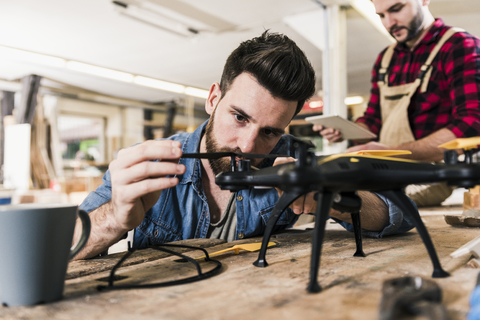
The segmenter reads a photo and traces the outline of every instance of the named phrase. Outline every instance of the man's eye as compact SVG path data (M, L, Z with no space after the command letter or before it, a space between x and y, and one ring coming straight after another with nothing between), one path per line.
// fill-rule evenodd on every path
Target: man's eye
M264 132L265 135L270 136L276 136L276 135L273 131L269 129L265 129Z
M245 117L239 114L235 114L235 119L240 122L241 122L245 121Z
M397 12L398 12L405 6L397 6L392 8L388 11L390 12L394 12L392 13Z

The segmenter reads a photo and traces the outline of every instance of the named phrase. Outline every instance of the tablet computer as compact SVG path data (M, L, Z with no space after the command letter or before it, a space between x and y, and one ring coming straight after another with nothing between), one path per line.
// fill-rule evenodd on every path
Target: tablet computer
M339 130L342 134L342 138L347 139L356 140L377 138L377 136L373 133L366 129L340 116L336 115L322 115L318 116L305 117L305 120L313 124L321 125L327 128L333 128Z

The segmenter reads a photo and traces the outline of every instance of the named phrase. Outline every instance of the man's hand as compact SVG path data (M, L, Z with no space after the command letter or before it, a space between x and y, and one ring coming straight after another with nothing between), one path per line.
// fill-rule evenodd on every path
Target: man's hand
M314 200L314 196L315 192L311 192L307 194L300 197L296 200L289 206L294 212L294 213L298 215L304 213L311 213L315 212L316 205L316 201ZM280 157L275 160L273 166L286 163L297 161L293 158L289 157ZM283 193L283 191L277 188L276 188L280 197Z
M392 148L386 145L382 144L381 143L372 141L365 144L355 146L351 147L346 150L347 153L352 152L354 152L364 150L391 150Z
M109 168L111 177L112 197L110 201L89 213L92 225L89 239L84 247L74 259L82 259L92 257L104 251L119 240L125 233L139 225L144 218L146 211L152 207L158 200L163 189L169 188L178 184L178 177L166 177L185 173L185 166L178 164L178 160L182 155L181 144L175 141L167 140L158 141L150 140L143 143L121 150L118 155L117 159L111 162ZM81 233L81 223L76 223L73 243L77 243Z
M182 153L180 143L176 141L166 140L157 141L150 140L135 146L121 150L118 154L117 159L111 162L109 168L111 176L112 190L112 198L113 214L119 227L125 230L130 230L136 227L142 222L145 212L149 210L158 200L162 190L175 186L178 182L178 178L174 177L166 177L185 173L185 165L176 164Z
M319 131L320 135L327 139L330 142L341 142L344 140L340 131L333 128L328 128L321 125L314 125L313 128L314 131Z

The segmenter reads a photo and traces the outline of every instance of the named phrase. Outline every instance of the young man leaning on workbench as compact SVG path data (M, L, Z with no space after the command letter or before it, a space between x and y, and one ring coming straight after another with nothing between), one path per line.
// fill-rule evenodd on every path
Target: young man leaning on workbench
M306 99L310 98L315 90L315 75L312 67L302 51L287 36L266 31L260 36L241 43L227 59L220 83L212 83L205 106L210 118L192 133L182 133L163 140L149 141L121 150L116 160L112 161L100 187L89 195L80 207L89 213L92 223L92 230L87 245L75 258L86 258L98 255L120 239L130 230L134 229L133 248L192 238L220 238L228 241L262 235L271 212L279 197L275 189L258 189L244 190L233 193L227 190L221 190L215 183L215 174L229 170L229 159L214 160L181 158L183 153L229 151L247 153L262 153L289 154L284 131L291 120L301 109ZM360 192L363 201L361 219L362 225L369 235L375 237L407 231L413 226L404 219L402 212L388 200L367 192ZM300 213L315 212L315 202L311 194L294 202L278 221L278 230L292 225ZM261 168L274 165L272 159L257 159L251 164ZM332 211L330 216L347 221L351 215ZM81 228L77 226L74 242L78 238ZM352 226L344 223L347 228Z
M412 151L411 159L423 161L439 161L443 159L443 149L437 147L441 144L459 138L480 136L480 39L462 30L445 25L441 19L435 19L428 8L430 0L372 0L376 11L386 29L397 42L383 50L378 56L372 72L371 95L366 112L355 122L379 136L379 141L355 146L346 151L393 149ZM427 206L438 205L451 195L453 188L444 183L425 186L408 186L406 192L418 206ZM313 127L332 143L342 141L341 132L319 126Z

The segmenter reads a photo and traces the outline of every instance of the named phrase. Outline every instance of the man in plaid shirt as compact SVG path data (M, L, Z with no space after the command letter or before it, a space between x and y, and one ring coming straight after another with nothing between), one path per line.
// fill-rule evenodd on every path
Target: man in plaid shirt
M411 159L425 161L439 161L443 159L443 150L437 147L441 144L458 138L478 136L480 129L480 39L465 32L445 25L441 19L435 19L428 9L429 0L372 0L376 11L385 27L398 42L380 53L375 63L372 73L371 97L365 114L355 121L380 137L379 141L374 141L349 148L347 151L392 149L412 151ZM410 194L417 205L437 205L450 195L452 190L444 185L426 192L423 187L414 189L413 194L420 190L420 198ZM319 130L321 135L333 142L343 141L340 131L315 125L314 130Z

